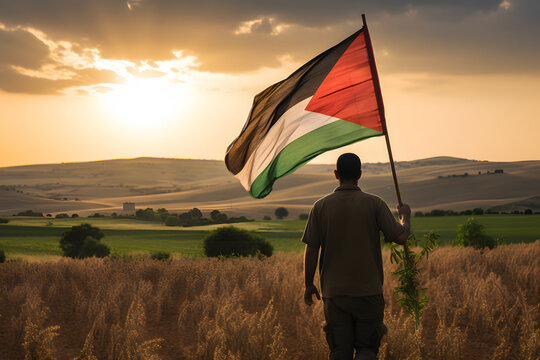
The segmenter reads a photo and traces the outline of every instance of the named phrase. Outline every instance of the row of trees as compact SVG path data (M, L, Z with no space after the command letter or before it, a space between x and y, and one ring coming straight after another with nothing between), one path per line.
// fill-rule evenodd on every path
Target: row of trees
M500 212L489 209L485 210L481 208L475 208L471 210L458 211L450 210L434 209L429 212L416 211L413 216L420 217L427 217L431 216L435 217L444 216L456 216L460 215L471 216L471 215L475 216L487 214L512 214L533 215L533 209L527 209L523 211L515 210L511 212Z
M155 211L151 208L137 210L134 218L141 220L162 222L167 226L182 226L186 227L203 225L233 223L253 221L244 216L236 217L230 217L225 213L221 212L218 210L214 210L209 214L211 218L206 218L198 208L194 208L184 213L176 214L178 213L169 213L165 208L161 208Z

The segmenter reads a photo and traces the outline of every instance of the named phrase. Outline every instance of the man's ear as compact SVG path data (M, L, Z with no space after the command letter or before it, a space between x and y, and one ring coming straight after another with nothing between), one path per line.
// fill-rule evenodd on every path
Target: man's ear
M337 170L334 170L334 174L336 179L339 180L339 175Z

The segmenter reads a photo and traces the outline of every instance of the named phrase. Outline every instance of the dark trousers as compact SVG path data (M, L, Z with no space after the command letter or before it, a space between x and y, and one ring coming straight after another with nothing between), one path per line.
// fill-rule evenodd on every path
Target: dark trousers
M352 360L355 349L354 360L376 360L381 339L386 332L386 328L383 323L384 309L384 299L382 295L373 295L375 296L353 297L344 297L324 298L324 310L326 322L324 329L330 349L330 354L329 359L334 360Z

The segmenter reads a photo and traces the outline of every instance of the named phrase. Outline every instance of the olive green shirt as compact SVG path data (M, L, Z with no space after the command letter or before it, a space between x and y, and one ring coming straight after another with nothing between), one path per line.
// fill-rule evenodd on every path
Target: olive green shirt
M323 297L328 298L340 296L364 296L382 294L383 271L379 231L383 231L385 242L393 242L404 229L392 214L385 202L377 196L362 192L358 186L347 185L336 188L334 192L318 200L311 210L302 239L309 247L320 248L319 272Z

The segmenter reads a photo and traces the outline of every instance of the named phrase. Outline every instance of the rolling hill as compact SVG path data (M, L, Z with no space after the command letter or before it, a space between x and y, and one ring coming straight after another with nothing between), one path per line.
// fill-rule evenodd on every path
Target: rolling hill
M137 208L164 207L171 211L182 211L196 206L204 211L219 209L232 215L239 214L258 219L271 214L278 205L288 207L292 217L308 212L314 201L332 191L337 184L333 176L333 165L306 165L295 173L280 180L275 184L274 190L266 199L252 199L238 182L226 169L222 161L156 158L136 158L87 162L21 166L0 168L0 215L10 215L29 209L53 214L63 212L85 215L96 212L121 212L123 201L135 202ZM540 195L540 161L500 162L477 161L450 157L436 157L396 163L403 199L417 212L438 208L458 210L480 207L486 208L497 207L509 210L528 204L527 199ZM396 201L389 163L365 163L363 167L363 175L359 186L365 191L379 195L393 207Z

